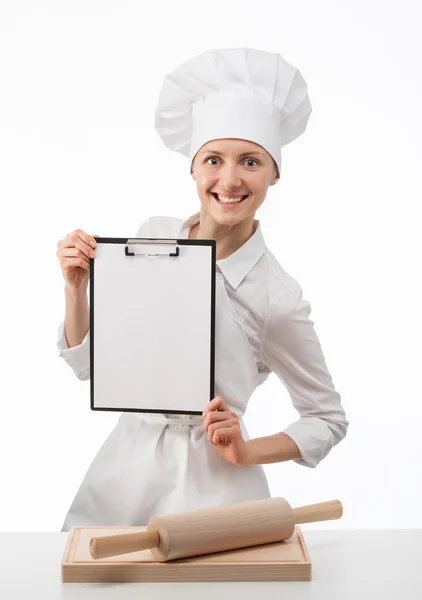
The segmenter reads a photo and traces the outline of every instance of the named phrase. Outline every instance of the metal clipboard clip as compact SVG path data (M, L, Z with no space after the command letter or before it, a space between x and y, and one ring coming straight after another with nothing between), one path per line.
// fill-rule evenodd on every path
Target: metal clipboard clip
M149 239L128 239L128 240L125 246L125 256L133 256L138 255L152 257L179 257L179 248L177 240L171 240ZM151 244L164 245L170 245L175 246L175 252L161 253L133 252L129 252L128 247L129 246L133 245L137 246L142 245L153 245Z

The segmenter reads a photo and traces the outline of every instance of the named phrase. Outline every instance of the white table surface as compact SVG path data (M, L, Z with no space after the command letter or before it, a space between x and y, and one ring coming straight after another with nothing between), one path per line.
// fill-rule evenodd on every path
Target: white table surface
M61 583L61 563L68 534L64 532L50 533L0 533L0 597L5 600L24 599L56 600L91 599L147 599L200 600L235 598L262 600L269 598L285 598L289 600L398 600L402 598L408 600L422 599L422 530L308 530L301 526L312 563L312 582L240 582L164 583Z

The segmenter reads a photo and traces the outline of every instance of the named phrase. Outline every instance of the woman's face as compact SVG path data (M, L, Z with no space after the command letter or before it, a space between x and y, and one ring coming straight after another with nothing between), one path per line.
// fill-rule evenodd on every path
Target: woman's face
M253 142L240 139L229 138L211 140L200 148L193 160L191 174L197 185L198 194L203 208L217 222L224 225L234 225L253 215L265 200L268 187L275 184L279 178L277 166L269 153L261 146ZM232 203L227 203L228 197L232 200L242 198L240 202Z

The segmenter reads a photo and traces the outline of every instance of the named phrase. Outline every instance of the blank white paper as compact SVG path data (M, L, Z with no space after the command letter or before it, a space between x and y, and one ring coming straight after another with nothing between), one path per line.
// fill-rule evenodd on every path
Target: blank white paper
M93 368L94 408L133 409L168 411L201 411L210 399L212 291L211 283L212 263L212 246L179 245L179 257L125 256L125 243L98 243L94 265L93 290L93 327L94 355ZM141 246L129 246L129 251L142 252L174 252L174 246L146 244Z

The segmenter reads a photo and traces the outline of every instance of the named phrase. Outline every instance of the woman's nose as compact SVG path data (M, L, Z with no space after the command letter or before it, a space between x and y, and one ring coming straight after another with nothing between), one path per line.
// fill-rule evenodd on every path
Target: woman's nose
M242 181L240 177L236 167L231 167L227 166L220 172L220 184L222 188L228 192L232 189L235 189L241 187Z

